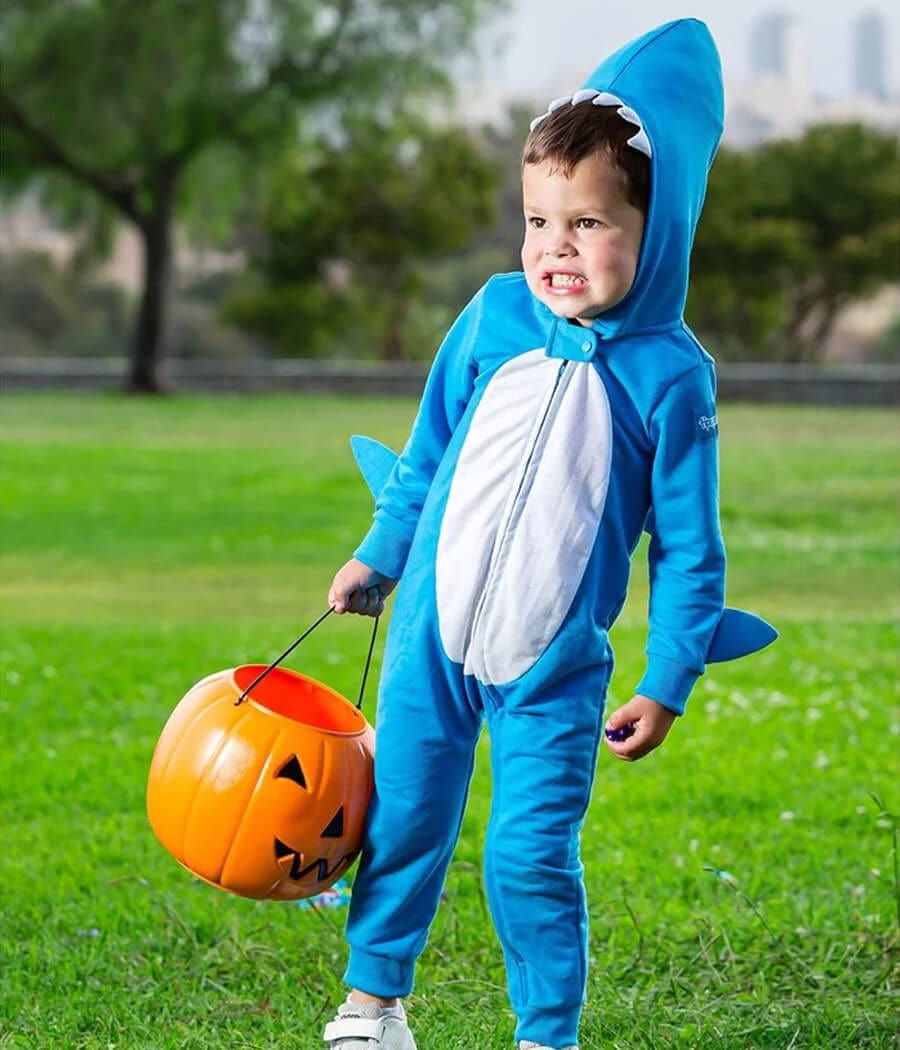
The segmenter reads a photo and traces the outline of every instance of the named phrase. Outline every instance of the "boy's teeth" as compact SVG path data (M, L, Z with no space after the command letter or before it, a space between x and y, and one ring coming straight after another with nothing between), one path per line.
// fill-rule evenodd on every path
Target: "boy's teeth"
M575 285L584 283L584 279L575 275L555 274L551 274L551 286L556 287L570 287Z

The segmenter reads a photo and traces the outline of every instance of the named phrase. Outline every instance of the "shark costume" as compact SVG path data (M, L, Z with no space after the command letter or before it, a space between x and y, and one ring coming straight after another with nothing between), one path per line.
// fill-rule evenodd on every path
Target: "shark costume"
M587 976L587 916L578 836L588 806L613 660L608 633L625 601L630 559L643 530L650 532L650 600L646 671L636 691L679 713L707 661L737 657L771 642L776 632L750 614L723 609L725 560L718 515L718 463L714 365L683 321L690 249L723 119L722 77L716 48L703 23L686 19L659 27L605 60L577 95L551 104L612 104L637 129L631 144L652 156L651 198L636 278L627 296L585 328L558 317L532 295L521 272L489 279L451 328L435 359L408 443L400 456L356 438L356 455L377 497L373 526L354 556L390 578L402 577L386 646L378 706L375 792L348 921L348 985L385 998L408 995L457 840L481 725L487 721L493 776L492 810L485 842L485 885L504 955L519 1039L557 1048L576 1044Z

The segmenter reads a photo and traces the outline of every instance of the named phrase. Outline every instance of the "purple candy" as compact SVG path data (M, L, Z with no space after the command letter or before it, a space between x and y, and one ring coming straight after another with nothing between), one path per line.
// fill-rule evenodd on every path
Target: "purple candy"
M634 722L629 722L617 729L605 729L606 738L611 741L620 742L625 740L632 736L636 731Z

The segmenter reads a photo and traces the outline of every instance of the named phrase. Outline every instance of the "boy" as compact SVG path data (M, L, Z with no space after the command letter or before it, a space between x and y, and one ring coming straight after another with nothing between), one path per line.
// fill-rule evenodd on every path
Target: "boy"
M714 364L683 323L689 253L723 119L721 72L714 44L702 23L685 19L654 30L606 60L577 95L555 102L533 125L523 157L524 272L493 277L462 312L437 354L409 440L377 498L374 524L353 558L336 575L328 599L337 611L376 615L403 574L385 653L378 709L376 786L348 921L350 997L324 1032L331 1050L416 1050L400 999L409 992L457 838L482 719L489 728L494 796L485 845L485 881L494 921L504 952L520 1050L576 1050L587 968L587 916L578 838L589 800L613 660L607 633L625 601L630 558L643 529L650 533L651 604L646 670L633 698L606 721L608 747L621 759L636 760L661 744L713 650L723 616L724 556L719 521Z

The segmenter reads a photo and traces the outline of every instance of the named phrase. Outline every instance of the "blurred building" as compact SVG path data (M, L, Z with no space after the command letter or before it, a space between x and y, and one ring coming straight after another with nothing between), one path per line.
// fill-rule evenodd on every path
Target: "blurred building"
M793 135L802 130L801 115L809 110L813 103L807 63L803 49L800 25L791 15L781 12L771 12L760 18L752 27L749 40L750 74L747 83L729 87L726 138L731 145L748 146L768 138Z
M810 125L826 122L858 121L900 135L900 99L891 97L888 88L887 47L888 29L886 17L872 11L857 19L849 42L854 73L853 94L843 97L821 98L813 91L804 47L802 23L788 14L773 12L760 18L753 27L749 38L750 76L744 83L729 84L725 142L734 147L749 147L766 140L799 136Z
M751 76L758 78L771 77L790 80L802 74L803 60L800 36L796 22L788 13L774 12L761 17L751 31L750 44L750 64Z
M853 80L855 92L859 95L884 100L888 99L887 78L886 43L888 36L888 27L886 18L878 12L867 12L856 21L854 28L853 61Z

